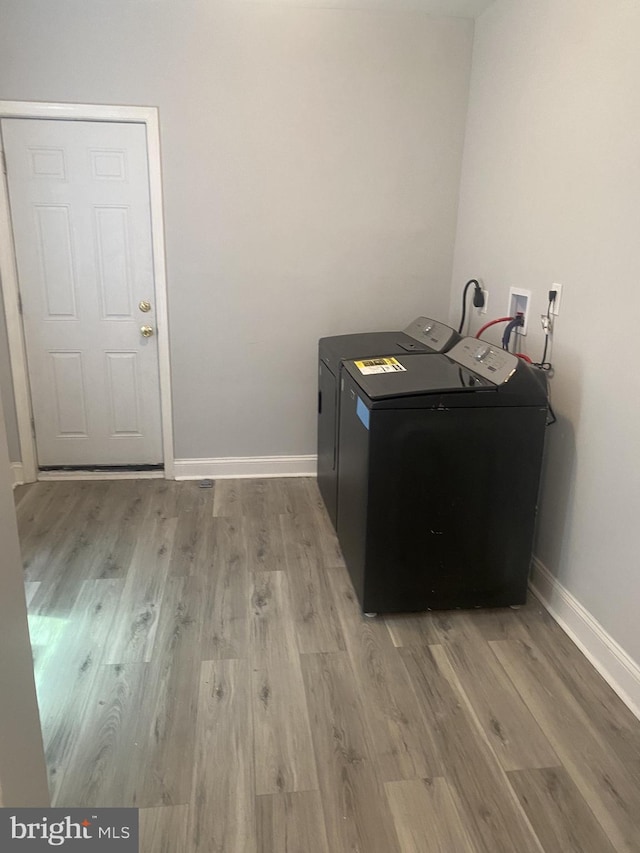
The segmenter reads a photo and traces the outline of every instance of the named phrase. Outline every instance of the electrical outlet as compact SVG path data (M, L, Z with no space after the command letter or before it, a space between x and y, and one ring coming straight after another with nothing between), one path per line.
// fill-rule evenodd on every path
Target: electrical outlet
M550 313L555 316L559 315L562 292L562 285L558 283L554 283L550 286L549 291L556 291L556 296L555 300L551 305L551 309Z
M483 286L482 291L484 299L484 304L482 307L476 308L477 315L479 316L487 314L488 307L489 293Z
M514 317L519 313L523 314L524 320L523 326L516 329L516 333L523 336L527 334L528 322L528 311L531 295L531 291L512 287L509 292L509 296L508 315Z

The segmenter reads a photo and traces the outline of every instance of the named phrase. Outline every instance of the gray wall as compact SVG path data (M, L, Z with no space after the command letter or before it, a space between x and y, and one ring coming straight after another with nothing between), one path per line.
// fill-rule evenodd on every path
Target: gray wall
M637 607L640 597L636 530L640 505L640 372L634 368L637 357L636 317L640 316L640 151L640 51L640 6L627 0L538 0L534 3L498 0L477 22L453 281L482 275L490 292L490 316L505 314L509 285L530 288L534 294L532 309L534 333L527 337L527 352L539 359L543 345L538 315L545 310L549 285L558 281L564 286L561 314L556 322L552 398L560 422L548 430L548 446L536 550L542 562L636 661L640 661ZM452 294L451 316L458 316L458 290Z
M418 313L447 314L474 22L407 12L368 12L180 0L145 2L85 0L0 0L0 99L156 105L160 109L165 201L176 456L180 459L315 453L316 345L319 336L363 329L402 327Z
M0 402L0 622L2 633L0 654L0 806L44 806L49 804L45 763L35 689L27 622L27 615L20 553L6 442L6 433L1 399Z

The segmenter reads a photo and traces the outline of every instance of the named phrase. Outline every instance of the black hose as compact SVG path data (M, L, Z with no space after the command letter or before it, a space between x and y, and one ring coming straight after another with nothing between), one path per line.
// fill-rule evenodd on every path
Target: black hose
M514 329L518 327L521 327L524 323L522 315L517 315L514 319L509 322L504 331L502 339L502 348L508 351L510 342L511 335Z

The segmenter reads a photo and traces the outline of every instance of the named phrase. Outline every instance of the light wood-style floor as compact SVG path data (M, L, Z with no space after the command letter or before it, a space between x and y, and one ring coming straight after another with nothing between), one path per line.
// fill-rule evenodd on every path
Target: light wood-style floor
M144 853L545 853L640 851L640 724L534 599L522 610L447 612L369 619L361 616L335 538L312 479L218 481L213 491L161 480L39 483L16 491L39 698L53 803L62 806L139 806Z

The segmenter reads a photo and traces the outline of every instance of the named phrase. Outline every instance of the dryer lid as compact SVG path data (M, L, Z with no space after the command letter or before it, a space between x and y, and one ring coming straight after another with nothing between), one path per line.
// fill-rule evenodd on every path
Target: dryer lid
M414 350L415 351L429 352L430 348L427 343L422 343L400 331L371 332L359 333L320 338L319 349L320 358L334 374L337 374L341 362L349 359L364 358L383 352L392 354Z

